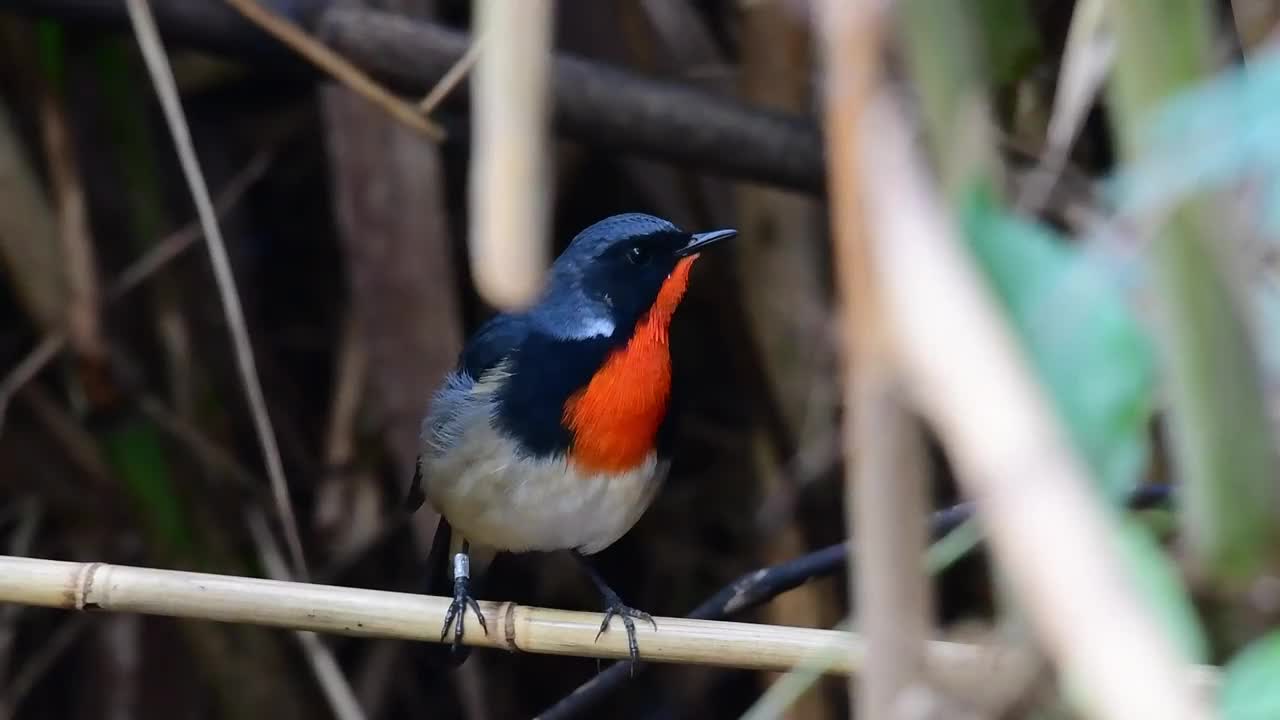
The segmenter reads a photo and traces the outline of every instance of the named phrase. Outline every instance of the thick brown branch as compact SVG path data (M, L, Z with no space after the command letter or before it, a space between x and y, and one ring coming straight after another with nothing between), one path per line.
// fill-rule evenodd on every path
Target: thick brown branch
M557 131L570 138L622 151L631 152L728 176L814 192L823 191L823 157L821 139L812 118L765 110L688 86L662 82L579 58L557 53L552 69L554 117ZM427 91L462 57L470 43L469 35L430 23L358 7L330 6L322 0L297 0L287 3L262 2L318 36L357 66L388 85L418 95ZM150 0L162 33L170 41L247 58L279 60L290 56L283 48L220 3L203 0ZM26 13L121 26L124 16L123 4L115 0L7 0L4 7ZM459 91L453 102L466 95Z

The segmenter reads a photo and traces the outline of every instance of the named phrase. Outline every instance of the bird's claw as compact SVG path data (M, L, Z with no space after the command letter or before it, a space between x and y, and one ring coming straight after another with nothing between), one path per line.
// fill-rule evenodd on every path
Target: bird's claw
M476 600L471 595L469 589L469 580L465 577L457 577L454 582L454 598L446 613L440 638L442 643L447 637L451 624L454 628L454 639L452 645L455 652L460 648L464 634L464 620L467 608L470 607L475 614L484 634L487 635L487 625L483 614Z
M631 663L631 672L634 676L634 667L639 661L635 625L632 618L648 622L656 632L657 624L649 614L623 604L618 596L613 595L606 598L608 603L602 623L596 637L597 642L602 633L607 629L612 618L616 615L622 619L627 634L629 654Z

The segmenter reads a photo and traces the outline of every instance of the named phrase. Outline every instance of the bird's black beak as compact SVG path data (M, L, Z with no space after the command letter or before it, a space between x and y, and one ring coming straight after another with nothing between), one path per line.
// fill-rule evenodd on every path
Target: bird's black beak
M735 237L739 233L734 229L722 229L700 233L692 234L691 239L688 243L676 251L676 257L685 257L700 252L707 247L715 243Z

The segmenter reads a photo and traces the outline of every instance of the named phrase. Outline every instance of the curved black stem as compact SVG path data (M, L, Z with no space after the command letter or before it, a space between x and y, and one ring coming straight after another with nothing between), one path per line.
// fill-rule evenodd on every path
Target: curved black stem
M847 564L848 541L829 546L775 566L746 573L707 599L686 616L692 619L721 620L757 607L788 591L815 579L827 577L843 570ZM586 682L538 716L539 720L565 720L585 712L629 679L631 663L616 663ZM963 503L933 512L930 521L930 534L936 538L941 537L970 518L973 513L972 503ZM1169 500L1173 491L1169 485L1145 485L1137 489L1129 498L1128 506L1133 509L1145 509L1163 504ZM641 672L644 664L636 664L635 671Z

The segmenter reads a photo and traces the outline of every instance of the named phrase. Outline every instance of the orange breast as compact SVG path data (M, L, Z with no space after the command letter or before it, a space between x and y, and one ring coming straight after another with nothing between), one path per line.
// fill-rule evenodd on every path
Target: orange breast
M569 457L580 469L596 472L623 472L639 466L653 449L657 431L666 414L671 385L671 367L668 338L670 321L686 290L694 255L680 260L661 288L653 306L637 325L632 338L625 346L611 354L586 387L569 398L564 407L564 423L574 437Z

